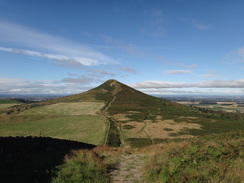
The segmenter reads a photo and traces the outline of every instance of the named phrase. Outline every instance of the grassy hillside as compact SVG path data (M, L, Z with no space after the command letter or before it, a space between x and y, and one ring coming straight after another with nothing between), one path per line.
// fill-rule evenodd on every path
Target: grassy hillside
M0 114L0 136L41 136L58 138L62 139L66 139L75 140L98 145L102 145L104 143L107 127L107 123L105 119L101 116L99 111L104 104L96 102L71 102L67 103L59 103L48 105L44 105L15 113L7 115L8 114Z
M110 80L98 87L99 90L103 90L104 94L96 95L96 99L105 101L108 100L109 105L106 110L112 121L114 122L118 129L121 142L125 145L141 146L153 144L160 142L163 142L168 139L182 139L189 138L194 136L211 134L212 133L217 133L226 132L234 130L244 129L244 114L233 114L195 108L154 97L145 94L114 80Z
M197 182L201 183L206 182L212 183L219 182L227 183L242 182L244 181L244 140L244 131L236 131L223 134L207 136L203 138L198 138L178 143L171 143L156 147L151 147L150 151L154 153L147 165L146 174L147 178L147 182L157 183L176 182L188 182L190 183Z

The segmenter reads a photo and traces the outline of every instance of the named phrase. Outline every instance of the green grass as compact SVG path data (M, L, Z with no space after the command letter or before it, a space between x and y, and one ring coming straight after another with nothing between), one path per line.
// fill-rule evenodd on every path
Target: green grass
M0 110L3 109L5 109L13 106L22 104L23 103L17 100L9 99L0 99Z
M12 103L10 104L0 104L0 109L4 109L14 106L19 104Z
M23 115L96 115L96 114L104 105L103 103L95 102L79 102L65 103L61 102L61 103L54 104L42 106L37 108L32 108L21 113Z
M21 104L22 102L17 101L19 100L7 99L0 99L0 104Z
M83 115L81 116L72 116L60 117L48 119L44 119L32 121L24 121L16 123L13 122L9 123L0 123L0 136L41 136L57 138L74 140L98 145L102 145L104 141L107 125L103 117L99 116L91 115ZM24 117L32 117L30 116L21 116Z
M197 183L210 182L220 182L227 183L242 182L244 179L243 170L244 172L244 140L244 131L240 131L236 132L232 132L224 134L215 135L207 136L204 138L185 141L185 145L175 144L171 149L163 150L151 158L147 165L147 178L148 182L158 183L175 182L187 182L192 183L199 182Z
M80 182L85 183L108 183L109 181L109 173L108 173L106 165L103 164L101 159L93 152L91 151L76 151L70 156L66 157L65 162L64 164L57 167L56 175L51 182L52 183L76 183Z
M103 117L98 112L104 104L96 102L74 102L70 103L58 103L50 105L46 105L28 109L23 111L16 114L1 114L0 123L0 136L41 136L58 138L62 139L66 139L75 140L97 145L102 145L104 142L107 129L107 123Z

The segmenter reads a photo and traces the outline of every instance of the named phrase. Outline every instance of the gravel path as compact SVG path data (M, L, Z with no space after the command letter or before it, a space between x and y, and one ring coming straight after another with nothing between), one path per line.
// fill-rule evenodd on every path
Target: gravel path
M145 161L145 155L139 154L123 154L120 159L120 163L115 168L111 170L110 174L111 178L111 183L145 183L143 176Z

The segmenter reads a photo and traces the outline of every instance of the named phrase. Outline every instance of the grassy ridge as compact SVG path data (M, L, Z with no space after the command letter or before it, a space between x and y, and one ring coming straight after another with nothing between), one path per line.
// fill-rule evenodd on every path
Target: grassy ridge
M148 182L158 183L175 182L211 182L209 183L220 182L226 183L233 182L242 182L244 179L243 170L244 172L244 131L238 131L224 134L207 136L204 138L191 140L173 145L168 149L163 149L157 152L157 154L153 156L147 165L147 178Z

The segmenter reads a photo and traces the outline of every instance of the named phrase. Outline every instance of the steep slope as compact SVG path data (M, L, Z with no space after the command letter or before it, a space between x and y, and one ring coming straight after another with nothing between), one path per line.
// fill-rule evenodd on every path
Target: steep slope
M109 87L109 85L110 81L108 81L95 88L88 91L72 95L67 96L54 99L50 100L45 102L45 104L50 104L62 102L81 102L85 101L94 102L92 101L97 102L95 101L105 102L105 103L112 99L112 95L112 88Z

